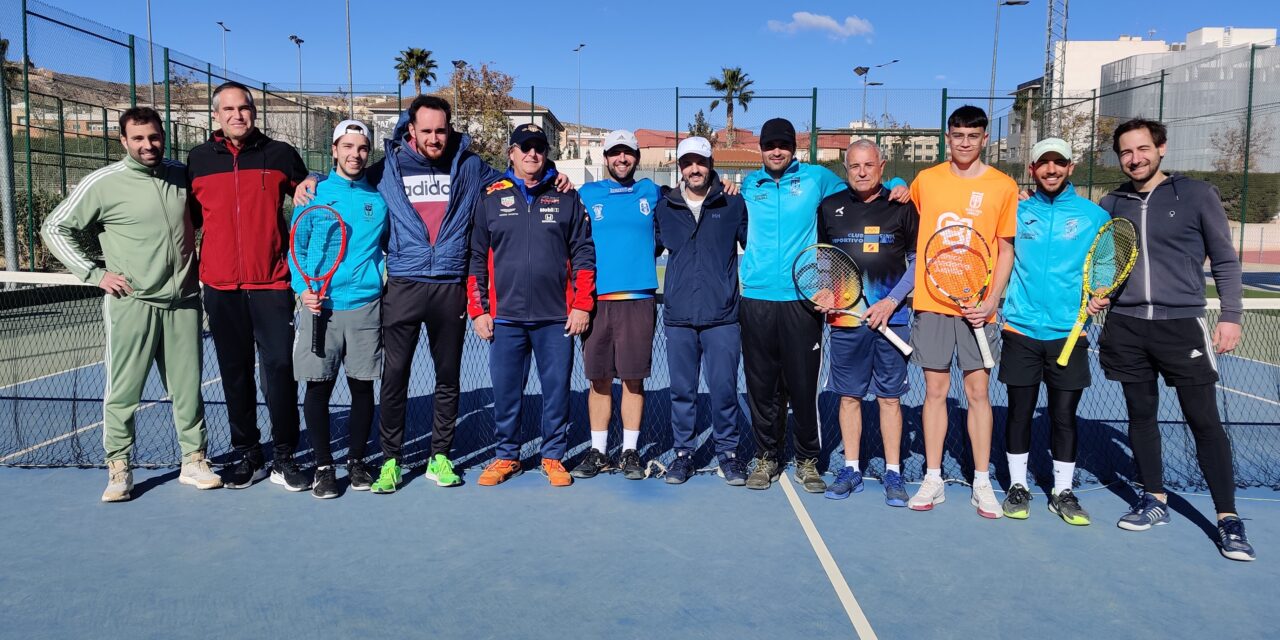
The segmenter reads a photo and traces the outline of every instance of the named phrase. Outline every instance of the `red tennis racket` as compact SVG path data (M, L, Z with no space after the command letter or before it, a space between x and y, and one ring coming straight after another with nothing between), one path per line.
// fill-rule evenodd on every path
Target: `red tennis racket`
M294 267L303 280L306 287L322 299L326 296L331 281L345 253L347 241L347 228L339 213L329 206L317 205L303 210L295 220L290 233L290 254ZM324 355L320 313L313 315L312 340L312 352L319 357Z

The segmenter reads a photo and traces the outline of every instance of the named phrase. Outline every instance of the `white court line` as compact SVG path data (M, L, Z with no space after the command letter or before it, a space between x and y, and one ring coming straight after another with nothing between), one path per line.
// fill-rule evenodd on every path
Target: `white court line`
M1233 393L1276 406L1280 406L1280 402L1245 392L1226 386L1221 383L1216 383L1215 387L1227 392ZM1091 346L1088 351L1096 355L1098 353L1096 347ZM1280 366L1280 365L1269 365L1272 366ZM1248 358L1242 358L1248 360Z
M785 470L780 476L779 483L823 568L844 607L858 637L862 640L873 640L877 637L821 536L791 484L791 481Z
M89 367L103 364L104 360L97 360L97 361L59 371L6 385L0 386L0 390L5 390L22 385L61 375Z
M73 437L90 430L103 426L104 420L87 425L19 451L0 458L0 464L4 463L50 445ZM167 394L158 400L140 405L135 409L135 413L155 406L172 398ZM201 384L201 389L214 382L221 380L221 375Z

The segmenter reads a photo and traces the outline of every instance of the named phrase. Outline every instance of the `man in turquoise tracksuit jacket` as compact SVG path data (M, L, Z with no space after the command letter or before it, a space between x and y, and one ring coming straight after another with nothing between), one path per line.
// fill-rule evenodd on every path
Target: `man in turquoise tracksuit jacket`
M1069 143L1057 137L1039 141L1032 149L1030 171L1038 187L1035 194L1018 205L1015 260L1004 308L1003 347L997 376L1007 387L1009 407L1006 429L1006 445L1011 481L1002 509L1007 518L1027 519L1031 497L1027 475L1032 420L1042 380L1047 387L1054 483L1049 499L1050 510L1072 525L1089 525L1089 517L1071 491L1076 457L1076 409L1090 378L1087 337L1080 337L1065 368L1055 363L1075 322L1082 296L1082 265L1098 231L1111 217L1089 199L1077 195L1069 180L1075 165Z

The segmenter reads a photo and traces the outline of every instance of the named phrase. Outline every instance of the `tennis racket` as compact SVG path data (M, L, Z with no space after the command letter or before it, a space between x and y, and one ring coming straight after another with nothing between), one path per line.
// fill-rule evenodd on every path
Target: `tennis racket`
M935 232L926 243L925 254L925 264L926 280L935 292L949 299L962 308L970 308L982 304L992 279L992 260L990 247L978 231L969 226L956 224L942 227ZM989 345L982 327L973 327L985 368L992 369L994 364Z
M303 280L306 287L323 299L345 253L347 241L347 227L337 211L325 205L317 205L305 209L295 220L290 233L290 256L295 268ZM313 315L312 340L312 352L319 357L324 355L324 347L320 313Z
M1067 366L1074 347L1084 328L1088 317L1087 307L1091 297L1108 298L1127 279L1138 257L1137 234L1135 227L1128 219L1112 218L1101 227L1094 239L1083 265L1083 276L1082 299L1076 321L1057 360L1058 365Z
M794 282L799 292L816 305L829 309L834 313L860 318L859 314L850 310L862 297L862 274L850 256L836 246L819 243L803 249L794 262L792 272ZM878 329L891 343L905 355L910 355L913 349L886 325L882 324Z

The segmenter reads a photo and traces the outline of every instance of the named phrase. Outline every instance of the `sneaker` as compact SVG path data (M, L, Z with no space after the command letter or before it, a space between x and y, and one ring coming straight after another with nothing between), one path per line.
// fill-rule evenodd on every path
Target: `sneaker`
M336 469L331 465L316 468L312 490L313 497L320 499L331 499L339 496L336 477Z
M864 488L863 476L860 471L847 465L840 468L833 482L824 494L825 499L842 500L854 493L862 492Z
M688 480L694 473L691 456L689 452L685 451L678 451L675 458L665 473L665 482L668 484L682 484Z
M796 462L796 467L795 478L797 482L801 483L805 491L811 493L822 493L826 491L827 486L817 468L817 459L803 459Z
M748 489L763 490L767 490L773 482L777 480L780 474L780 467L777 461L772 457L768 455L755 458L753 469L747 478L745 485Z
M623 475L626 479L633 480L643 480L646 476L644 468L637 451L633 449L629 449L622 452L619 462Z
M885 502L888 506L895 507L906 507L909 499L908 495L905 489L905 483L900 473L893 471L886 471L882 478L882 483L884 487L885 498Z
M572 470L571 475L576 478L586 479L594 477L611 467L609 460L605 454L594 448L590 448L583 460Z
M477 481L480 486L495 486L521 474L523 471L521 464L518 460L513 460L495 459L482 472Z
M371 492L377 494L390 494L395 492L402 481L403 475L403 471L396 459L390 458L385 461L380 470L378 479L370 485Z
M929 511L935 506L945 501L945 482L939 477L926 476L915 495L910 498L908 505L911 510L920 511Z
M1050 494L1048 509L1069 524L1079 526L1088 526L1091 522L1088 512L1081 507L1077 498L1070 489L1065 489L1055 494Z
M553 487L566 487L572 485L573 479L560 460L544 458L541 464L542 473L546 476Z
M997 519L1001 517L1000 504L995 497L993 488L989 481L988 482L976 483L972 486L971 499L971 505L976 507L978 515L985 518L992 519Z
M239 462L228 470L224 470L223 487L230 489L242 489L247 488L267 477L268 473L264 463L256 456L250 454L242 456Z
M1167 505L1150 494L1144 492L1137 503L1131 507L1130 511L1119 519L1117 526L1123 529L1131 531L1145 531L1154 526L1170 523L1170 514Z
M1014 485L1007 491L1005 499L1002 502L1002 508L1003 514L1007 517L1015 519L1027 519L1029 516L1029 504L1032 499L1032 495L1024 485L1019 483ZM1050 510L1054 509L1050 504Z
M440 487L449 487L456 486L461 484L461 479L455 472L452 463L445 454L435 454L429 461L425 475L427 479L435 481L436 485Z
M101 502L115 502L126 501L130 499L133 486L133 479L131 470L127 460L112 460L107 462L109 478L108 484L101 497Z
M350 461L347 466L347 475L351 490L359 491L366 491L370 490L373 480L371 472L368 466L361 461Z
M734 454L730 453L721 455L719 463L720 474L728 485L733 486L744 486L747 482L747 472L744 462Z
M312 482L302 470L290 459L278 459L273 461L270 477L271 482L282 486L287 490L293 492L300 492L311 488Z
M203 452L195 452L182 464L179 479L180 484L192 485L201 490L218 488L223 486L223 480L213 472L209 462Z
M1243 522L1236 516L1228 516L1218 521L1218 532L1220 551L1225 558L1240 561L1253 561L1256 557L1255 552L1245 533Z

